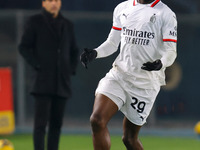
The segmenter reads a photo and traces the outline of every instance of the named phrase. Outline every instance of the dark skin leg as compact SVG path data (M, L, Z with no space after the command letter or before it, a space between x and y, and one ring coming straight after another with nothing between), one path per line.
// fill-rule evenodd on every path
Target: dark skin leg
M92 129L93 142L94 150L110 150L110 146L111 146L109 131L108 132L107 124L114 114L115 115L118 110L118 108L116 104L114 102L104 95L100 94L98 94L95 99L94 107L93 108L93 112L90 118L91 125ZM122 139L127 149L128 150L144 150L142 145L138 137L141 126L138 126L132 123L125 117L123 121L123 128L124 132L123 137Z
M132 123L125 117L124 118L123 123L123 127L124 133L122 139L124 143L125 147L126 145L127 150L144 150L142 145L138 137L141 126L138 126Z
M111 145L109 132L107 126L107 125L109 121L112 117L118 111L118 107L117 106L114 102L104 95L100 94L98 94L95 99L94 107L93 108L93 112L90 118L91 125L92 129L93 142L94 150L110 150L110 147Z

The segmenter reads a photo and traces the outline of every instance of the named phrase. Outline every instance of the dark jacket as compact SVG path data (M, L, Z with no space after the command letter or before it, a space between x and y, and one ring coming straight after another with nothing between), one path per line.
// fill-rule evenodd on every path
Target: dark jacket
M41 13L30 17L25 26L25 30L20 44L19 46L19 50L21 54L24 58L36 71L36 76L34 80L34 84L31 92L32 94L55 95L64 97L68 97L71 95L70 84L70 76L76 73L75 72L78 60L78 50L76 46L73 29L73 24L68 20L64 18L60 13L56 19L55 19L47 12L45 10Z

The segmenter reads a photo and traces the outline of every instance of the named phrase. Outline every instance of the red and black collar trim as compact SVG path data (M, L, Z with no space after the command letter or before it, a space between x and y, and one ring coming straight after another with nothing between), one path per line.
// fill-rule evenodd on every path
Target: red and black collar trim
M135 0L134 0L133 5L134 7L136 3L135 4Z
M153 7L159 3L160 1L161 0L158 0L154 1L154 3L150 6Z
M160 1L161 0L156 0L152 3L151 7L153 7L159 3ZM137 5L136 4L136 0L133 1L133 6Z

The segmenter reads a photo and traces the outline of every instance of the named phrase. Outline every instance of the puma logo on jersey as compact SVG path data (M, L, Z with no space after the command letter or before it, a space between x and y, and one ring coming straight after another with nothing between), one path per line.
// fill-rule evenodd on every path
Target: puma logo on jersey
M127 14L127 15L123 13L123 15L127 20L127 18L129 14Z
M141 116L140 115L140 118L143 122L145 118L146 117Z

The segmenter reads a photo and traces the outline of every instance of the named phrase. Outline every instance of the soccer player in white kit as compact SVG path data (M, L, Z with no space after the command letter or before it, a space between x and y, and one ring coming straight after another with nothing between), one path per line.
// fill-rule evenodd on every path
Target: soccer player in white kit
M88 63L97 58L107 57L117 51L119 45L120 43L120 52L113 64L113 68L109 71L103 79L101 79L95 93L96 96L92 114L90 118L93 135L93 140L94 150L109 150L111 145L110 141L109 132L107 128L107 124L114 114L119 110L124 114L123 127L124 132L122 139L127 149L128 150L143 150L143 147L138 137L139 131L142 126L145 122L151 110L157 95L160 89L160 86L165 85L165 68L172 65L176 57L177 29L177 23L176 16L172 10L159 0L129 0L119 4L114 10L113 19L113 26L106 41L97 48L95 49L85 49L80 58L83 65L87 68Z

